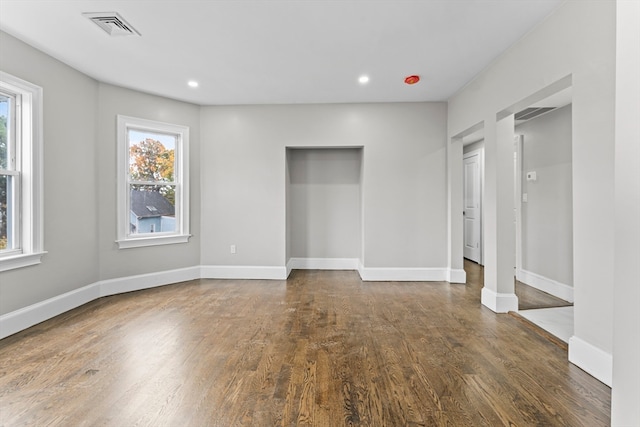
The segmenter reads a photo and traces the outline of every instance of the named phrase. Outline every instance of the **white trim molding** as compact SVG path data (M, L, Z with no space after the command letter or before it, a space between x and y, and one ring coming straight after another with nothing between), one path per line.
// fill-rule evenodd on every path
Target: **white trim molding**
M562 283L523 269L519 270L516 270L516 279L527 285L572 303L574 302L574 291L572 286Z
M0 316L0 339L4 338L18 332L99 298L112 295L161 286L200 278L200 267L195 267L186 268L112 279L94 283Z
M577 366L603 383L610 387L612 386L613 368L613 360L612 355L593 345L573 335L569 340L568 347L568 357L569 361Z
M100 290L100 297L108 296L172 284L201 278L200 277L200 267L190 267L160 272L144 274L106 280L99 282Z
M376 268L364 267L361 263L357 269L363 281L416 281L443 282L447 281L449 272L448 268Z
M40 264L42 261L42 257L48 252L44 251L35 253L21 254L15 256L3 258L0 263L0 272L9 270L19 268Z
M117 240L116 242L118 245L119 249L125 249L143 247L171 244L188 243L189 238L193 235L187 234L185 235L157 235L152 237L134 238L126 240Z
M357 270L360 263L359 259L355 258L291 258L287 264L288 271L295 269L340 270Z
M291 268L357 270L363 281L444 281L453 276L464 283L463 270L451 270L444 268L366 268L356 259L334 259L301 258L290 260L286 266L197 266L104 280L71 291L0 316L0 340L32 326L99 298L129 292L198 279L243 279L286 280Z
M486 287L483 287L481 293L481 303L488 308L497 313L506 313L512 311L518 311L518 297L513 293L508 294L504 293L498 293Z
M121 115L117 115L117 201L116 205L117 213L117 237L116 242L120 249L183 243L187 243L190 237L189 208L189 127L180 125ZM147 231L131 232L131 204L130 193L132 185L147 186L156 186L169 185L175 188L174 216L175 220L175 230L155 233ZM130 169L130 131L141 132L151 134L163 134L174 137L175 146L174 151L175 161L172 181L166 181L157 177L148 177L141 182L133 179Z
M0 271L4 271L39 264L44 253L44 202L43 189L44 185L43 164L43 91L41 87L4 72L0 70L0 89L14 96L14 129L9 132L15 136L12 150L16 152L15 161L3 169L3 174L14 178L12 187L14 193L13 204L14 208L10 208L9 218L13 218L9 223L13 222L12 245L0 255ZM11 141L7 141L11 147Z
M428 268L368 268L363 266L358 258L291 258L287 264L287 277L293 269L341 270L357 270L360 276L363 281L430 281L428 282L446 281L452 283L466 283L466 272L462 269Z
M286 280L288 275L287 268L286 266L200 266L200 277L210 279L251 279L274 280Z
M7 337L23 330L94 300L100 297L100 288L99 283L94 283L31 305L0 316L0 339Z
M447 275L446 280L450 283L458 283L465 284L466 282L466 273L464 269L447 269Z

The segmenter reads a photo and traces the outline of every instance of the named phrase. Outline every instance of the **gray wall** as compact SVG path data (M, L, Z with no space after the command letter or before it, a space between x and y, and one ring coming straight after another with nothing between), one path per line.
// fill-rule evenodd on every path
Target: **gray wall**
M97 185L99 195L98 206L100 278L103 280L194 266L199 264L200 230L200 139L199 106L139 92L103 83L99 84L99 102L97 152L99 157L98 168L99 179ZM126 249L118 249L116 241L116 147L116 118L117 114L187 126L189 127L190 151L189 175L190 179L190 226L192 236L188 243Z
M203 265L264 266L283 266L287 263L286 220L286 147L363 147L362 173L363 211L363 262L365 267L424 267L444 268L447 264L446 251L446 103L400 103L396 104L360 104L202 107L201 111L202 153L202 241L201 260ZM230 254L230 244L237 244L238 254Z
M464 154L477 150L484 149L484 140L480 140L480 141L465 145L463 148L463 152Z
M49 252L43 257L43 264L0 273L0 314L4 314L98 281L98 262L97 185L97 148L95 143L98 103L98 83L82 74L5 33L0 31L0 65L3 71L42 87L44 104L44 132L43 136L44 156L44 249Z
M361 179L362 149L287 149L287 161L289 184L287 196L290 209L287 214L287 237L290 241L290 257L301 258L361 258L361 219L362 215L361 204Z
M44 111L44 249L48 252L39 265L0 273L0 315L22 308L103 280L199 265L200 210L199 107L97 82L9 35L0 31L1 67L4 71L43 87ZM120 250L115 246L116 228L116 113L190 126L191 230L194 236L188 244Z
M575 143L572 148L574 301L574 335L569 345L570 360L579 360L581 349L594 348L609 356L612 351L614 245L614 155L616 2L565 2L546 20L496 60L471 83L449 100L449 136L452 137L484 121L485 137L486 177L497 161L487 147L496 145L497 114L567 76L572 75L572 136ZM601 366L606 370L605 363L590 364L583 352L584 358L578 362L583 369L593 372ZM452 236L459 236L463 223L452 217ZM461 183L455 181L452 185L452 200L457 200L462 191ZM497 203L485 197L485 205ZM484 244L487 253L496 250ZM497 231L485 229L485 236ZM603 379L609 374L595 373ZM449 178L457 180L458 172ZM457 237L452 243L452 248L457 244Z
M527 194L528 201L521 204L522 212L522 269L529 271L569 286L573 286L573 231L571 145L571 104L516 126L516 134L524 135L522 155L523 169L522 192ZM526 173L530 171L537 172L537 181L526 181Z
M311 105L232 107L201 107L106 84L99 83L6 34L0 33L3 70L44 87L45 249L49 252L41 265L0 273L0 315L105 280L200 265L285 266L287 260L286 147L363 147L361 178L361 259L366 267L446 268L446 103ZM190 126L191 230L194 237L186 244L118 250L116 246L116 114L180 124ZM229 244L237 244L238 254L230 255ZM345 256L359 256L351 248Z

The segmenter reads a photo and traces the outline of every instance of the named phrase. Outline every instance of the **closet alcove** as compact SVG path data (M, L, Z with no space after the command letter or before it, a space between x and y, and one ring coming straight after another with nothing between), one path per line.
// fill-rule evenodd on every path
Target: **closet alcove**
M286 148L287 254L288 265L290 269L357 269L362 256L362 167L363 147L333 148Z

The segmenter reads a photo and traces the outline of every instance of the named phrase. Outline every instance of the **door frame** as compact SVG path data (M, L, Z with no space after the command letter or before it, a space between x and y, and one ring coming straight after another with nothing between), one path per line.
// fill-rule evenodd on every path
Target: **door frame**
M484 189L484 146L466 153L463 152L463 156L462 161L464 166L464 160L469 157L476 155L478 155L479 165L478 171L479 179L479 219L480 223L479 232L479 256L478 265L484 265L484 205L483 201ZM463 222L463 236L464 234L464 220ZM463 198L464 196L464 188L463 190Z
M522 265L522 209L523 197L522 188L524 139L524 135L518 134L514 134L514 198L515 220L515 258L514 275L518 281L521 279Z

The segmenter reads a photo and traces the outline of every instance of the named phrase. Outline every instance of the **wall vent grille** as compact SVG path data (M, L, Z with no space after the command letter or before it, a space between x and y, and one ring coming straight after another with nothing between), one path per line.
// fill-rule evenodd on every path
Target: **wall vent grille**
M136 35L140 36L140 33L134 28L123 18L117 12L104 12L102 13L83 13L83 15L89 19L108 34L112 36L119 36Z
M524 121L532 119L553 110L557 107L531 107L523 110L519 112L514 115L514 119L518 121Z

